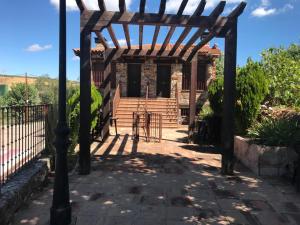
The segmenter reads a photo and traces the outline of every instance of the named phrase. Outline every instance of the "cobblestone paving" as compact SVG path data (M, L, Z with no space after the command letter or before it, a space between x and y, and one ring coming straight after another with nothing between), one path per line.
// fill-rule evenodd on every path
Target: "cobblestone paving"
M188 145L175 140L185 136L184 132L179 131L175 136L171 131L161 143L132 142L130 135L111 136L102 146L95 145L96 149L92 164L92 173L87 176L79 176L75 174L70 176L70 190L74 222L79 225L152 225L217 224L279 225L300 224L300 195L295 193L293 186L278 179L269 179L265 180L257 177L241 165L237 165L235 176L220 176L220 155L212 148L201 148L195 145ZM16 214L13 224L47 224L49 220L49 209L51 205L51 189L47 188L42 192L37 194L33 200Z

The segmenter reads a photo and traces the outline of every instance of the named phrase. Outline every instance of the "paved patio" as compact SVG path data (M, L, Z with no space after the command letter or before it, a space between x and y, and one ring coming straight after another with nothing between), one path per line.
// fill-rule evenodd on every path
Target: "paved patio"
M191 145L180 142L186 138L186 129L164 130L164 140L160 143L134 142L124 129L119 136L111 136L102 146L98 143L93 144L95 155L92 162L92 172L89 176L70 175L70 190L72 203L74 222L79 225L168 225L199 224L236 224L263 225L300 224L300 195L295 193L293 186L278 179L272 179L265 180L258 178L248 170L238 164L235 176L224 177L220 175L220 156L214 148ZM32 201L16 213L13 224L47 224L49 220L49 209L51 205L52 183L44 191L35 194Z

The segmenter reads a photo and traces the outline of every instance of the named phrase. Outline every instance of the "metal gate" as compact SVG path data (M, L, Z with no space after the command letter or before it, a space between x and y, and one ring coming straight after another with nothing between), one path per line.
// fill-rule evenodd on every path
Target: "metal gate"
M146 142L161 142L162 136L162 115L158 113L148 112L139 113L134 111L133 116L132 135L134 140L139 140L140 136L140 128L143 131Z

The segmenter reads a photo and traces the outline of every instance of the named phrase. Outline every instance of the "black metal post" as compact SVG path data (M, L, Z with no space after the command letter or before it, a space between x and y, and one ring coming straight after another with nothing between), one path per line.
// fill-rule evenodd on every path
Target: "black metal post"
M67 158L67 150L69 143L68 138L69 130L66 119L66 0L60 0L59 16L60 20L59 29L59 93L58 122L56 130L56 138L55 143L56 149L55 172L55 176L53 197L52 206L50 212L50 225L67 225L71 223L71 208L69 198L69 183L68 179Z
M224 74L224 95L223 108L222 131L222 143L223 147L222 158L222 173L230 175L233 174L234 164L234 122L235 102L236 80L236 69L237 35L237 19L234 19L233 23L225 37L225 51Z

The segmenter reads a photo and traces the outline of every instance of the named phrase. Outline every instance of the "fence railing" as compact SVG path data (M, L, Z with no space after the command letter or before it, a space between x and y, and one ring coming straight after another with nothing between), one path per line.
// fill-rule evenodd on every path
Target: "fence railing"
M132 133L133 139L139 140L140 136L140 128L144 131L146 142L161 142L162 136L162 115L158 113L146 112L141 113L133 112L133 118Z
M0 107L0 191L3 184L5 184L9 178L19 171L26 165L36 159L39 154L45 149L46 141L46 119L51 108L51 105L35 105L31 106L22 106Z

